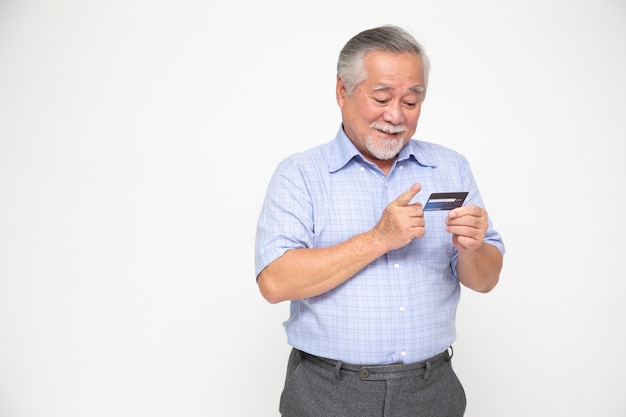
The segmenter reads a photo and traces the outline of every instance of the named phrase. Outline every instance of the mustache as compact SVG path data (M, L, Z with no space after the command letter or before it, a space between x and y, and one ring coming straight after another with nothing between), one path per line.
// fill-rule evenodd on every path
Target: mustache
M380 131L389 134L394 134L401 133L407 130L407 127L404 125L381 124L380 124L375 122L372 122L369 127Z

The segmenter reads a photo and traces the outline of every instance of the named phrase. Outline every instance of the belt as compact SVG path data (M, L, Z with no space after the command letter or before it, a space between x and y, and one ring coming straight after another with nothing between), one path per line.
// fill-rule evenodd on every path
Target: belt
M342 378L341 370L351 373L356 373L363 380L379 380L394 379L409 376L408 373L418 373L422 374L423 378L427 379L431 371L437 368L451 359L453 354L452 347L435 356L424 361L408 364L403 364L399 363L380 365L362 365L348 364L335 360L316 356L296 349L302 360L306 360L321 367L335 372L337 377Z

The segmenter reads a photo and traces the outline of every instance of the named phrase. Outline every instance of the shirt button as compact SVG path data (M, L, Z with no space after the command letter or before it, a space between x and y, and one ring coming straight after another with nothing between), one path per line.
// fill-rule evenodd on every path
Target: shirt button
M402 312L406 311L405 310L405 307L403 306L402 306L398 309Z
M402 357L405 357L407 353L405 351L401 351L400 354Z
M394 268L397 269L401 266L397 263L395 265L394 263Z
M403 166L401 164L399 167L400 170L403 170Z
M364 167L360 167L360 171L363 172L365 171L365 168Z

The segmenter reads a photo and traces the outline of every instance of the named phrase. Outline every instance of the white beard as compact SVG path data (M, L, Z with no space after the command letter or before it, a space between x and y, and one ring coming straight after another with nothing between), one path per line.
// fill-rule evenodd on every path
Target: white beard
M366 142L366 148L373 156L380 160L390 160L396 157L403 147L404 145L404 135L389 139L377 140L373 138L373 135L368 135Z

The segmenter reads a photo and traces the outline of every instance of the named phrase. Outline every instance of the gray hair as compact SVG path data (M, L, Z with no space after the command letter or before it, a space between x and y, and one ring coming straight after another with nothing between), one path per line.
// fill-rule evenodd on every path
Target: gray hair
M367 53L375 50L396 53L413 53L419 56L423 66L425 95L428 83L428 77L430 69L430 62L423 48L410 33L399 27L391 25L387 25L366 30L359 33L350 39L341 50L337 65L337 76L342 79L348 94L351 95L357 85L367 78L367 73L364 66L364 58Z

